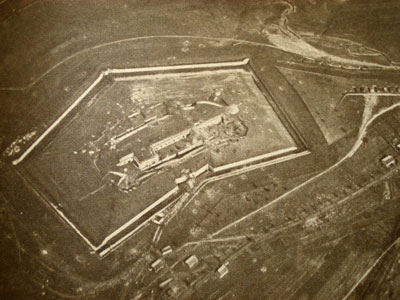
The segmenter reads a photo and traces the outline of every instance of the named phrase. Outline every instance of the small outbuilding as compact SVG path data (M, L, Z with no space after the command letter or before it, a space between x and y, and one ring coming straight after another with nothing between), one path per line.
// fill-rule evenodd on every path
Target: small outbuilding
M172 253L172 247L168 245L168 246L165 247L161 249L162 255L165 256L171 253Z
M156 214L153 219L153 223L157 224L155 225L160 225L164 222L165 218L165 214L161 212L160 212Z
M229 272L228 267L227 269L227 264L225 264L221 265L217 270L217 274L218 273L220 279L227 275Z
M160 271L164 266L163 261L160 259L158 259L151 264L151 268L156 272Z
M384 156L381 160L381 162L386 168L390 168L395 166L396 165L396 161L392 155L388 155Z
M186 262L184 263L190 267L188 268L192 268L196 266L199 262L198 257L197 259L196 255L191 255L191 256L187 258L184 262Z

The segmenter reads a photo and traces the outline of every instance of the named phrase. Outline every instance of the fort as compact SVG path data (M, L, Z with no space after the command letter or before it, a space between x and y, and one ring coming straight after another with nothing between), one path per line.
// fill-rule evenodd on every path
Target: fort
M36 141L32 147L43 141L56 126L61 126L60 131L46 147L46 155L39 151L24 164L27 174L40 174L30 179L38 190L44 181L48 189L42 194L50 204L57 203L58 214L80 235L93 251L104 256L130 237L155 215L183 193L194 193L207 183L281 161L295 158L309 153L296 131L258 79L249 62L247 58L241 61L175 66L122 69L110 69L101 73L98 79ZM103 78L108 78L101 95L90 93L98 85L102 86ZM75 116L66 126L62 126L65 117ZM15 163L19 163L32 149L28 149ZM111 205L119 214L108 213ZM67 160L69 173L63 172Z

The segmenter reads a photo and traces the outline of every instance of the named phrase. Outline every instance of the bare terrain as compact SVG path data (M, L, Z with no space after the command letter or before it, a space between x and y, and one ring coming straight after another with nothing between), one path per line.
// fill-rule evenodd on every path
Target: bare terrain
M0 299L150 300L169 299L228 300L233 299L400 299L400 177L400 39L400 3L394 0L370 1L268 1L150 0L92 1L2 0L0 4L0 156L0 250Z

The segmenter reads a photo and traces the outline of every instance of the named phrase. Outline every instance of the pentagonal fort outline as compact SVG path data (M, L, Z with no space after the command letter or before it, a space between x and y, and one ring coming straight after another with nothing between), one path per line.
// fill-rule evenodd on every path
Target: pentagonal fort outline
M82 105L92 99L105 86L111 81L125 80L130 77L141 75L156 75L162 73L173 73L186 72L227 70L237 68L241 68L251 73L256 85L261 91L266 99L270 103L277 115L296 142L297 146L284 149L250 158L216 168L206 165L192 173L196 176L208 171L212 174L197 185L190 194L191 199L208 183L281 162L309 154L304 142L294 126L259 79L251 65L249 58L238 61L194 64L136 68L114 69L108 69L102 72L94 81L18 158L12 161L13 165L18 165L42 144L51 139L51 134L57 128L61 127L67 119L79 111ZM94 252L103 257L115 249L149 222L158 212L162 210L175 199L179 189L178 185L155 201L143 211L135 216L106 237L100 245L94 245L65 214L51 201L42 196L46 202L83 240Z

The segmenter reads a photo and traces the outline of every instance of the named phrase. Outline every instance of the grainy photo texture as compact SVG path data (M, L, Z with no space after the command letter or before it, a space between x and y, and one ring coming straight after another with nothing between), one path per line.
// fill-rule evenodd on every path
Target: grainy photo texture
M0 298L6 300L162 300L166 299L185 300L331 300L400 299L400 0L189 0L0 0Z

